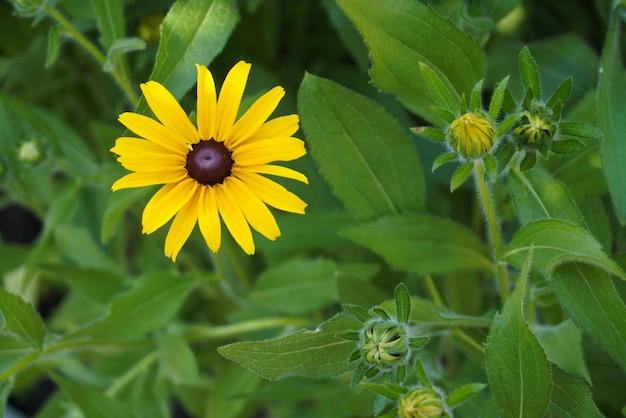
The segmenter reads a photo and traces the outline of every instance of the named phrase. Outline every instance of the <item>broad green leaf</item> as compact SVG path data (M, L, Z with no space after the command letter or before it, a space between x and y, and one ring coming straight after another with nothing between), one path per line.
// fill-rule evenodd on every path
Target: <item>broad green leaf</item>
M158 339L158 343L160 363L160 371L175 384L192 384L197 381L199 374L198 365L194 354L189 345L180 334L171 333L160 335Z
M452 112L457 112L460 100L459 94L443 81L441 77L431 68L426 64L420 61L419 67L423 79L428 89L429 90L436 105Z
M273 380L288 376L300 376L322 378L334 377L354 367L348 363L348 359L356 347L355 342L340 338L341 333L358 331L361 326L361 322L349 315L338 314L315 331L301 330L284 337L266 341L260 341L240 342L218 348L219 353L227 358L240 364L267 379Z
M368 51L359 33L349 19L345 15L334 0L322 0L322 3L328 15L330 22L336 29L337 33L356 62L362 71L366 71L369 65Z
M569 222L558 220L542 220L526 223L514 236L511 242L505 249L502 259L518 267L522 265L531 247L533 248L533 265L547 277L551 277L556 267L562 264L576 262L594 265L618 277L626 279L626 276L620 267L603 252L602 248L592 235L580 226Z
M588 142L585 148L576 154L570 155L565 158L552 159L552 161L548 161L546 165L550 170L555 179L562 181L567 187L574 199L579 202L590 197L604 197L608 191L605 178L602 171L601 162L598 151L598 141L593 140Z
M538 164L532 169L523 172L515 165L510 168L508 176L508 188L513 200L518 218L523 225L533 221L544 219L558 219L570 221L582 225L586 225L574 201L565 186L559 181L554 179L545 168Z
M555 269L549 282L560 304L578 326L585 330L596 342L619 363L622 369L626 371L626 317L626 306L617 292L608 273L595 266L579 263L568 263Z
M19 336L33 348L39 350L43 348L44 339L46 332L43 322L39 314L33 309L32 305L26 302L19 296L0 288L0 313L4 318L4 332L12 332Z
M101 240L104 244L113 236L116 231L117 226L122 216L129 207L136 202L139 201L152 190L149 188L134 188L136 189L121 190L114 193L110 193L105 212L101 232Z
M561 370L557 367L553 367L553 386L549 405L543 418L576 418L580 417L591 418L600 418L604 416L598 410L595 404L589 388L582 379L573 376Z
M4 412L6 410L6 406L8 398L11 392L13 381L8 379L7 380L1 381L0 384L0 411Z
M342 274L340 271L337 277L337 285L339 297L342 304L350 304L369 307L376 305L388 299L389 295L361 276L353 274Z
M117 294L125 290L126 285L123 275L116 271L104 270L78 266L67 263L61 263L59 264L42 264L41 269L43 273L66 283L69 287L86 296L96 301L106 304Z
M86 229L70 225L62 225L55 228L54 235L55 241L62 254L70 259L79 266L105 270L120 271L120 264L105 252L103 247L92 238Z
M36 353L35 349L26 341L17 334L5 332L0 333L0 376L16 363L29 355Z
M104 388L94 386L90 383L84 382L76 382L54 373L51 377L78 407L86 417L93 418L127 417L131 418L135 416L125 405L116 399L106 396Z
M350 91L331 81L307 74L302 82L298 95L298 107L311 153L321 173L345 207L358 219L366 220L382 215L411 211L420 212L424 210L425 200L425 189L423 175L417 153L411 139L398 123L379 105L371 100Z
M615 7L612 12L601 61L597 92L597 114L599 127L604 133L604 137L600 141L599 151L602 162L602 166L617 219L622 225L626 225L626 177L624 168L626 164L626 143L623 139L626 134L626 97L622 92L626 90L626 73L621 60L620 40L622 32L622 20L619 7Z
M505 305L501 314L497 314L487 338L486 349L486 364L488 380L501 417L542 417L548 405L552 384L551 367L541 346L531 332L524 319L523 311L526 282L526 274L522 274L518 280L515 290ZM530 260L526 260L528 266Z
M418 70L420 61L425 63L438 74L445 77L444 82L459 95L463 93L469 95L475 83L483 77L485 70L485 60L480 45L474 39L429 7L412 0L338 0L339 5L355 24L363 36L370 51L370 58L373 64L370 74L376 85L381 89L396 94L408 109L431 122L441 121L430 108L433 103L425 83Z
M238 365L233 365L220 375L219 384L214 387L210 392L207 402L206 412L204 416L209 417L232 418L237 418L242 416L248 402L248 400L245 394L255 393L262 382L261 377Z
M153 71L149 79L157 81L164 85L176 98L180 98L196 81L197 75L195 64L208 65L221 51L238 21L239 17L234 2L230 0L180 0L175 2L165 18L161 27L161 39ZM138 107L138 113L145 113L147 106L143 97Z
M250 291L246 298L251 305L264 308L271 312L296 315L312 312L338 300L335 275L337 267L335 263L326 259L308 259L296 258L265 271L260 276L254 287Z
M100 41L106 51L113 45L113 43L117 40L124 37L124 21L122 1L120 0L91 0L91 4L97 21L98 28L100 32Z
M73 332L66 335L63 339L70 340L81 338L90 338L96 342L106 341L111 342L135 340L140 338L145 334L161 327L175 315L187 295L194 285L193 277L186 275L175 275L162 272L146 273L136 281L132 289L121 294L112 301L108 316L79 328Z
M549 361L565 371L582 378L591 385L591 378L585 364L582 351L581 338L582 332L570 319L555 326L538 326L533 328L534 333L544 350Z
M420 274L438 274L462 270L479 269L489 272L493 271L493 265L489 255L489 250L481 240L470 230L451 220L424 214L406 214L402 215L383 217L375 221L347 228L341 231L342 235L379 254L395 269Z

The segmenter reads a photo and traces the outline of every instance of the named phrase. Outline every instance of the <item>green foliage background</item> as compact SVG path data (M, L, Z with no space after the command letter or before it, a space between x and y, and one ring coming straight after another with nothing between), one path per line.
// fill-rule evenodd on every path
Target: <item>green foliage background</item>
M436 388L451 407L445 413L459 417L622 417L626 402L626 255L626 78L622 62L624 1L614 1L450 0L176 0L13 0L0 3L0 362L0 412L7 402L35 417L337 417L396 416L395 394L418 386ZM299 113L308 155L291 165L308 176L310 185L285 184L309 204L306 216L275 213L283 235L274 243L255 236L258 254L249 258L225 235L222 251L213 255L196 230L174 264L163 255L164 230L142 236L139 216L153 189L110 191L111 184L125 172L108 151L124 130L115 118L124 110L150 114L137 85L150 79L162 82L191 114L195 107L196 63L209 66L219 84L231 66L243 58L253 64L243 107L276 84L288 91L276 114ZM446 130L450 121L441 104L499 102L494 120L518 111L517 104L544 103L572 76L571 96L562 106L559 134L587 132L584 146L566 155L541 154L533 168L484 159L503 243L494 243L489 217L481 212L480 175L473 164L429 170L446 147L412 133L409 128L432 126ZM406 317L412 337L428 338L426 345L412 351L404 380L384 373L372 376L351 359L362 320L377 316ZM141 30L164 17L159 38L140 38ZM18 151L27 141L36 146L41 157L29 162ZM399 303L399 282L405 284L412 297ZM36 233L24 236L25 227L40 224ZM51 392L39 402L42 386ZM473 171L476 183L464 182Z

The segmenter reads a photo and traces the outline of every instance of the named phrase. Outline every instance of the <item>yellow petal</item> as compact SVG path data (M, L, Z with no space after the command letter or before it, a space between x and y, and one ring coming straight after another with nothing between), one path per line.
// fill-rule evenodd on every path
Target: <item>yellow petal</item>
M270 180L258 174L245 171L237 172L237 177L241 179L246 185L251 190L265 203L277 209L289 212L303 214L307 204L294 194L290 192L285 188L277 183Z
M111 187L112 191L116 191L121 189L142 187L160 184L176 183L188 177L187 173L180 170L176 170L172 171L164 171L156 173L149 172L131 173L117 180Z
M243 142L251 142L266 139L277 137L290 137L298 131L299 127L299 118L297 114L293 114L275 118L266 122Z
M177 183L169 184L164 186L153 196L144 209L142 219L143 233L150 234L165 224L186 204L196 191L199 186L197 182L189 177Z
M306 152L303 141L299 139L291 137L285 138L275 138L257 141L244 144L234 149L232 157L237 165L246 166L266 164L275 161L290 161L303 156Z
M197 124L200 138L207 140L215 138L216 128L216 105L217 101L215 85L213 77L208 68L197 64L198 75L197 88Z
M281 177L293 179L307 184L309 183L308 178L303 174L299 172L292 169L286 167L266 164L262 165L241 167L246 171L253 172L263 174L267 174ZM233 172L236 177L237 172L238 172L237 168L234 168Z
M201 193L201 189L197 189L193 196L189 200L177 213L166 237L164 249L165 255L169 257L175 262L178 254L189 237L196 223L198 216L198 201Z
M198 211L198 221L199 227L207 245L213 252L217 252L219 250L221 242L221 226L217 204L215 188L208 186L204 186L201 190Z
M235 240L248 255L254 254L255 248L250 228L243 214L236 201L236 197L228 186L227 181L223 184L219 184L214 188L216 192L218 210L227 228Z
M120 157L117 159L122 165L126 169L137 172L155 172L181 170L183 174L187 172L185 168L186 162L186 158L176 155L149 154L133 154Z
M284 96L285 92L282 87L275 87L255 101L253 104L235 124L229 133L225 141L225 145L232 149L238 144L242 142L259 129L276 108L281 100Z
M196 129L189 119L186 113L174 97L164 86L157 82L153 81L149 81L140 86L146 100L151 109L163 125L178 133L189 144L197 143L199 138L198 133Z
M270 240L274 240L280 236L280 230L273 215L267 207L256 194L249 189L241 180L232 177L226 178L225 187L232 189L232 193L237 197L236 201L243 213L250 226Z
M217 129L215 139L222 142L233 126L237 116L242 96L246 85L249 72L251 68L250 64L240 61L231 69L225 79L221 89L217 103L217 119L216 117Z
M120 137L116 139L115 146L109 150L111 152L121 156L127 154L131 155L148 153L155 154L172 155L172 151L152 141L140 138L132 137ZM180 155L179 153L175 153L174 155Z
M172 151L181 155L186 155L189 151L187 147L185 139L178 133L161 124L155 120L146 116L130 112L125 112L120 115L118 120L130 130L141 137L154 142Z

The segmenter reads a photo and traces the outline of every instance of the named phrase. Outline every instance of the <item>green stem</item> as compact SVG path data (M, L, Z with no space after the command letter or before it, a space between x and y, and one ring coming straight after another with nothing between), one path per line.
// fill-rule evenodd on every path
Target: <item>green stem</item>
M121 390L126 386L137 376L146 369L154 362L158 359L159 355L158 351L152 351L145 356L131 368L125 373L114 381L106 392L106 396L112 398Z
M256 331L264 329L279 328L287 326L311 326L312 324L308 319L296 317L276 317L274 318L265 318L252 320L228 325L213 327L198 326L192 327L187 331L185 338L189 343L212 339L231 337L247 332Z
M60 13L51 5L46 3L44 7L45 11L71 36L103 67L106 62L106 57L86 38ZM120 87L134 107L138 106L139 99L135 92L134 92L124 71L115 68L110 71L111 75Z
M439 306L445 306L438 290L431 276L426 274L422 279L427 292L429 296L434 303Z
M496 276L503 305L508 298L509 296L508 282L506 270L506 264L501 261L503 249L503 241L501 235L500 228L495 209L491 191L485 179L485 167L482 160L477 160L474 166L474 174L478 189L479 199L486 219L490 242L492 246L494 254L494 261L496 269Z

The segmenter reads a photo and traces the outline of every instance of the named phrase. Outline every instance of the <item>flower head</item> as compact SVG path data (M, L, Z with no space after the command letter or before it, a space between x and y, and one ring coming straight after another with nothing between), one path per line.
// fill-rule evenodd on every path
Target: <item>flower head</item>
M119 121L141 138L120 137L111 150L125 168L133 172L117 180L111 190L164 184L147 203L142 216L143 233L150 234L161 227L174 217L165 241L165 254L174 260L197 223L208 247L214 252L218 251L221 241L221 218L235 240L247 254L254 254L255 247L250 227L269 239L274 241L280 234L280 230L267 205L283 211L302 214L307 204L282 186L263 175L270 175L288 178L308 183L305 175L288 168L271 164L276 161L291 161L306 154L303 141L292 136L298 129L298 116L294 114L267 120L284 95L283 87L276 87L263 95L237 120L237 116L251 65L240 60L229 72L223 84L218 98L212 74L206 67L198 65L197 100L197 127L193 124L175 98L159 82L151 81L141 85L142 92L158 121L143 115L127 112L120 115Z
M393 321L373 319L372 322L363 327L360 334L360 348L363 359L368 364L384 370L405 364L410 354L409 337L406 328L403 324Z
M485 117L475 113L470 112L462 115L453 121L450 125L448 131L448 142L452 148L464 158L479 158L488 153L492 148L496 139L496 131L492 122Z
M401 398L400 405L398 412L398 416L405 418L434 418L443 416L444 412L444 403L440 395L434 391L426 389L420 388L414 390Z

